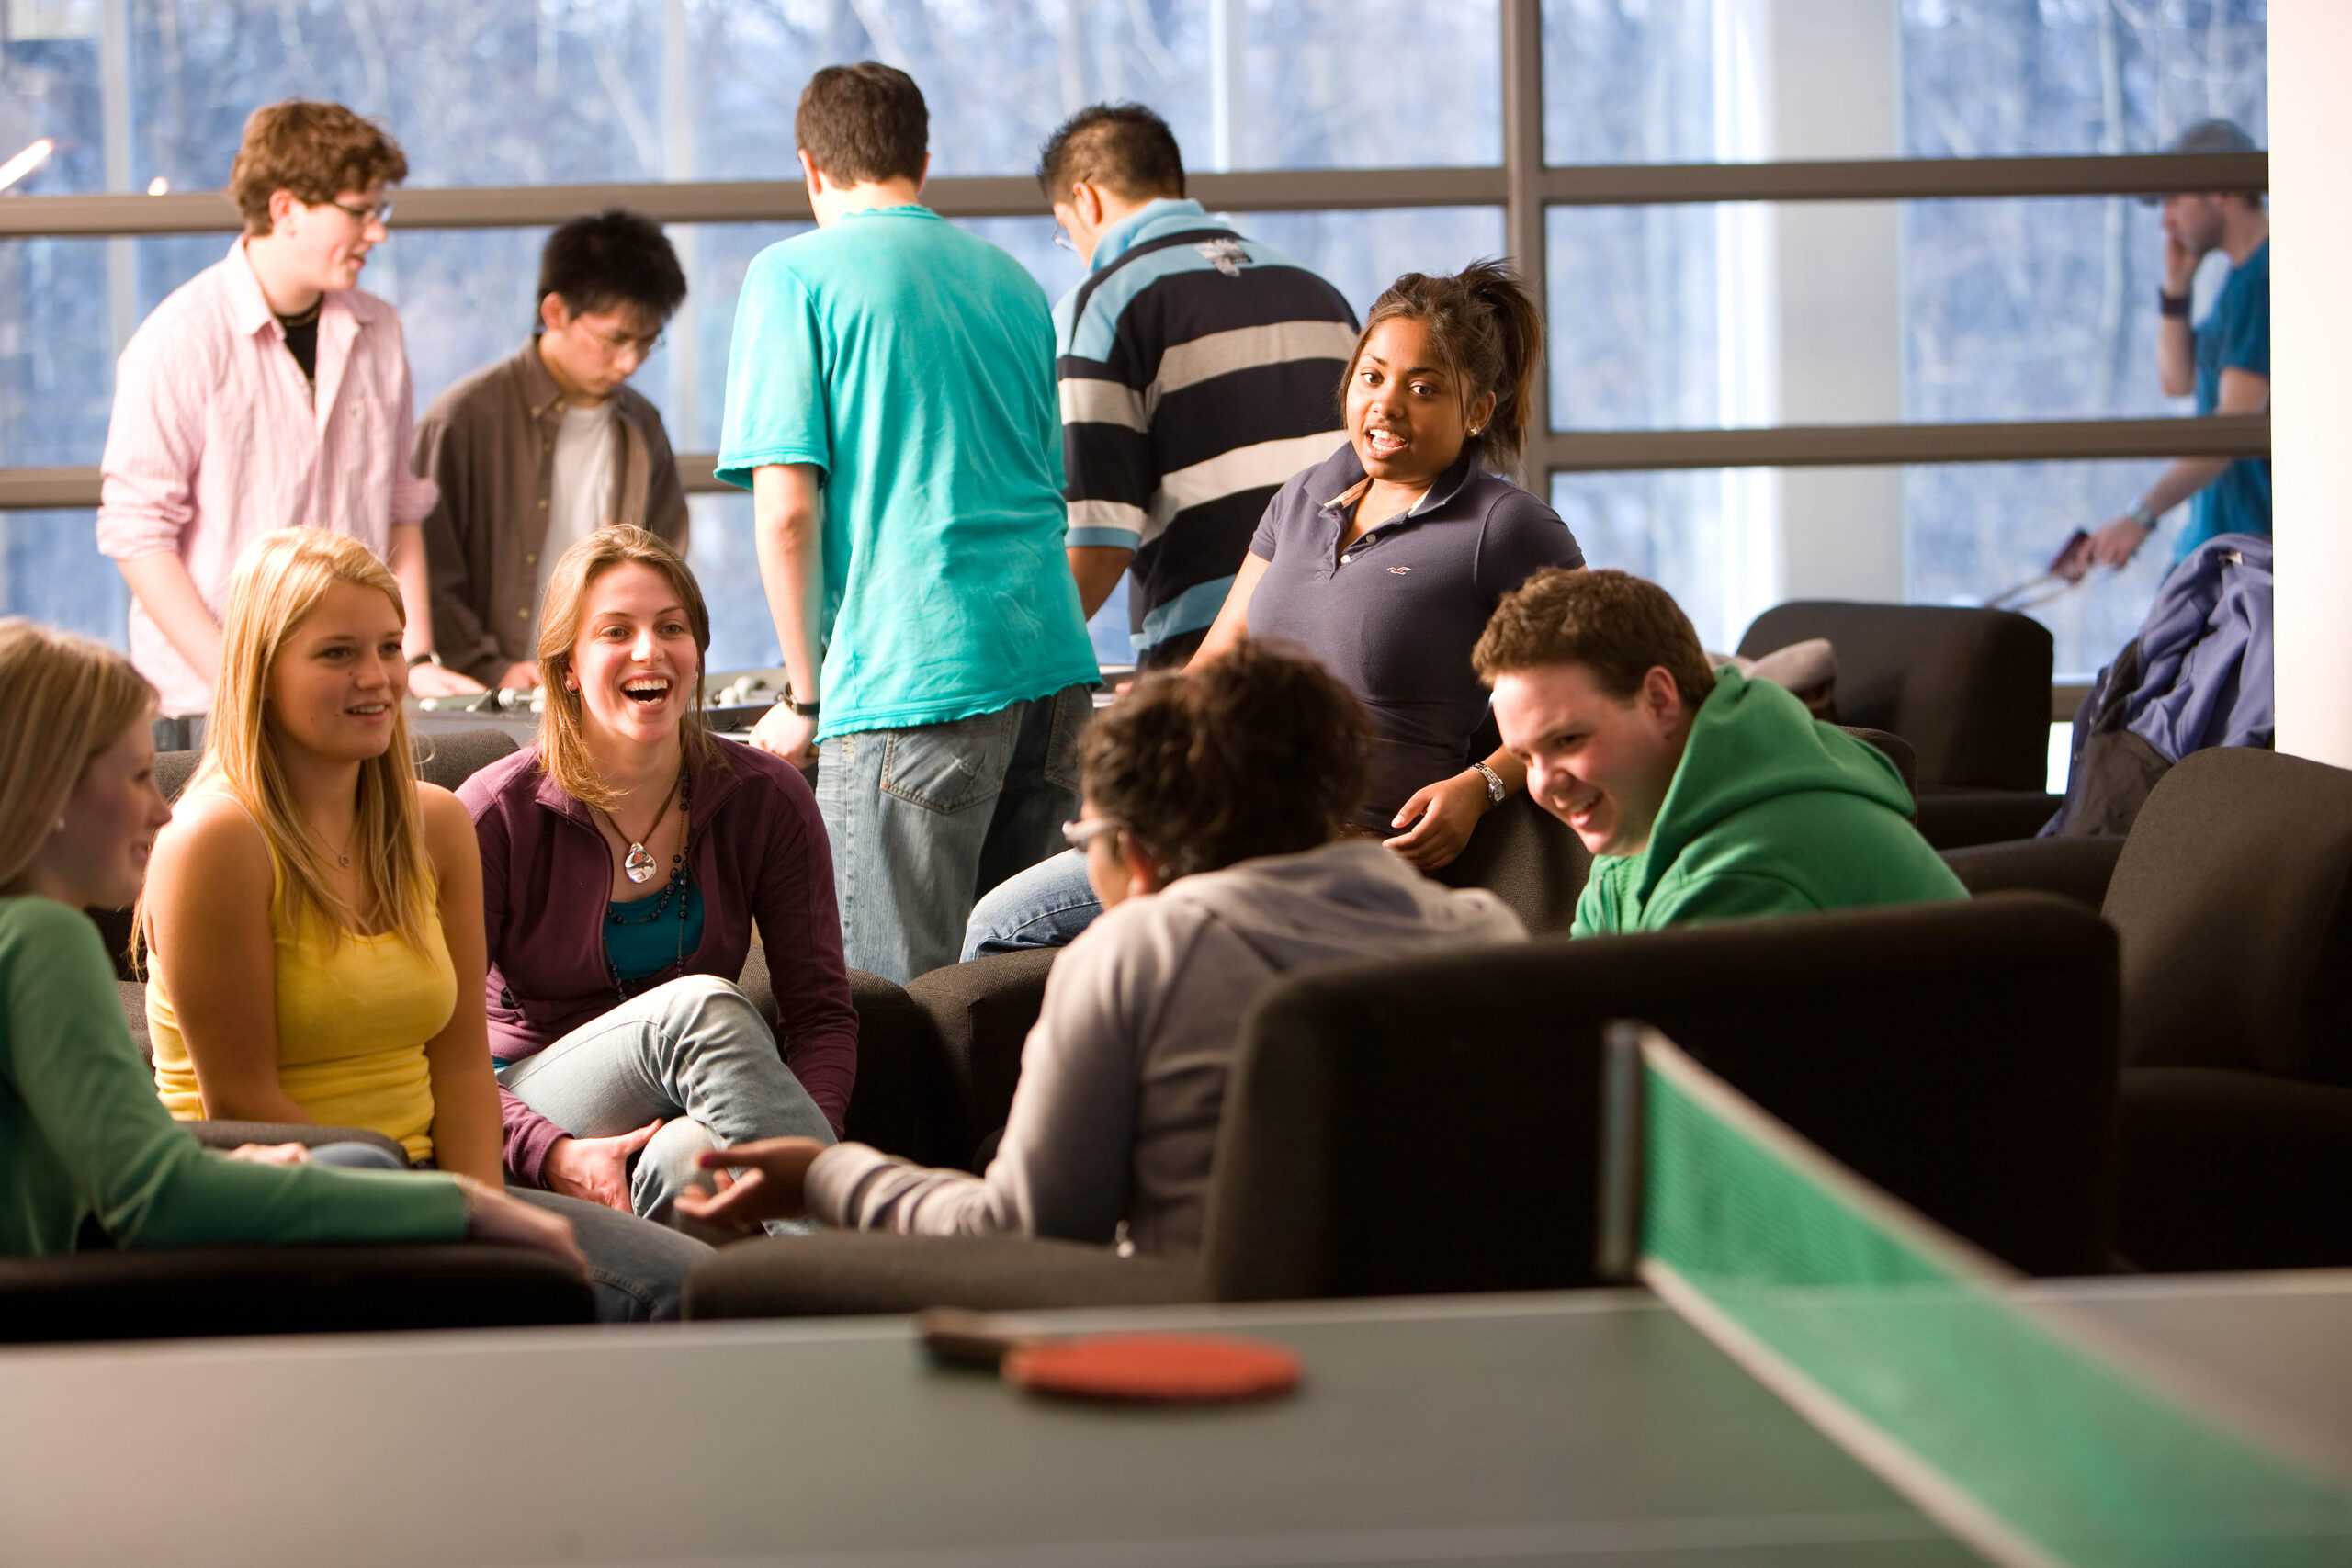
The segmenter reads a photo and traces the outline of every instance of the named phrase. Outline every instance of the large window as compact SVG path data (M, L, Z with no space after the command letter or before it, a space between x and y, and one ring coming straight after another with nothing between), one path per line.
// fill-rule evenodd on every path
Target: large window
M387 119L412 158L411 189L795 179L791 114L801 83L821 63L876 57L908 67L928 93L937 178L1025 175L1051 126L1084 102L1132 96L1169 117L1207 192L1217 172L1289 171L1290 185L1241 186L1234 221L1329 276L1362 310L1398 271L1448 269L1540 236L1552 326L1551 425L1568 435L1781 426L2123 419L2187 412L2157 395L2152 360L2157 215L2131 198L2102 196L1821 202L1691 200L1666 187L1559 203L1510 229L1502 201L1542 201L1506 162L1508 0L6 0L0 4L0 158L43 136L55 153L1 200L218 188L251 107L293 93L335 97ZM1540 0L1542 160L1638 179L1644 167L2151 152L2196 119L2223 114L2265 139L2266 7L2247 0ZM1903 463L1868 471L1695 468L1534 475L1598 560L1657 576L1721 646L1773 599L1823 592L1971 604L2028 575L2072 527L2099 524L2134 500L2156 462ZM88 469L104 446L115 352L160 298L224 252L229 233L52 237L19 230L0 241L0 468ZM398 227L367 279L402 310L419 404L526 336L544 217L498 228ZM734 298L749 259L792 223L675 222L694 291L663 351L638 377L688 454L715 446ZM87 505L62 510L0 512L0 605L119 637L123 592L92 545ZM713 589L722 665L773 657L740 495L698 494L695 557ZM2103 663L2135 626L2164 562L2161 539L2141 562L2048 607L2063 671ZM962 220L1022 260L1055 296L1080 277L1023 190L1005 185ZM1106 653L1121 647L1115 604L1098 626Z

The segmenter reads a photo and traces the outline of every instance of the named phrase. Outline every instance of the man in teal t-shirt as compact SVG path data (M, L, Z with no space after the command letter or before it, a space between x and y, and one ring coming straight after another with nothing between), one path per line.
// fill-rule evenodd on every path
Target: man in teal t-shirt
M831 841L847 963L899 981L953 961L977 895L1057 847L1057 828L1077 813L1075 750L1099 675L1064 550L1061 443L1051 317L1043 289L1014 259L916 203L928 168L926 106L905 73L873 62L820 71L801 96L795 129L819 230L770 247L752 263L737 309L718 476L753 491L757 549L790 692L754 730L754 742L804 766L818 760L817 795Z
M2261 195L2243 192L2171 195L2163 198L2165 278L2160 288L2157 357L2161 388L2167 396L2191 395L2198 416L2262 413L2268 410L2270 395L2269 224ZM2079 542L2059 563L2060 573L2078 581L2095 562L2120 569L2132 559L2165 513L2188 499L2191 515L2174 545L2176 561L2220 533L2271 534L2271 461L2267 457L2184 457L2170 464L2131 511ZM2170 150L2178 154L2250 153L2258 151L2252 138L2232 121L2209 119L2187 131ZM2191 286L2200 262L2217 249L2228 256L2232 267L2205 321L2190 325Z
M1909 821L1913 802L1893 761L1861 740L1812 716L1794 695L1768 681L1746 681L1736 669L1711 670L1690 622L1662 588L1621 571L1544 569L1499 603L1473 656L1492 691L1502 741L1526 765L1530 798L1568 824L1596 858L1570 933L1577 936L1651 931L1696 922L1966 897L1964 887Z

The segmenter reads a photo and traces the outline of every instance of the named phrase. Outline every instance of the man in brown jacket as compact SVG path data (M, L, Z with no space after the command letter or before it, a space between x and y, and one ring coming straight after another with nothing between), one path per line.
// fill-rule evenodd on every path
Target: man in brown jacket
M657 224L618 209L569 221L553 231L543 253L538 286L538 329L518 353L457 383L434 402L416 430L415 468L439 484L439 502L423 525L431 574L435 660L490 686L537 686L537 643L541 599L553 563L572 542L610 523L638 524L684 549L688 511L672 448L658 411L625 383L660 344L662 329L688 289L674 251Z

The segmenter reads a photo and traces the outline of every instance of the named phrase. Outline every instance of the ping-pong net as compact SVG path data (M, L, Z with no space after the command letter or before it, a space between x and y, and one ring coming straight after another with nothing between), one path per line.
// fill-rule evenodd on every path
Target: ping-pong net
M2225 1422L2164 1370L2046 1308L2012 1298L2014 1273L1847 1170L1645 1026L1618 1024L1608 1040L1601 1266L1611 1278L1639 1278L1691 1325L1832 1439L1978 1552L2003 1565L2298 1564L2352 1562L2352 1492Z

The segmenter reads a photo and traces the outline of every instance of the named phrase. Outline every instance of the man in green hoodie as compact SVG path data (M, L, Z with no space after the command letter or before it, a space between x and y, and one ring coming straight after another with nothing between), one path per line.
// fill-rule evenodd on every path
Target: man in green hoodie
M1527 763L1530 795L1575 830L1596 859L1570 934L1577 936L1653 930L1701 920L1761 917L1859 906L1967 897L1962 885L1910 823L1913 803L1894 764L1874 748L1810 716L1796 697L1768 681L1747 681L1732 667L1712 671L1689 620L1662 588L1619 570L1544 569L1501 600L1474 653L1474 665L1494 693L1494 711L1505 747Z

